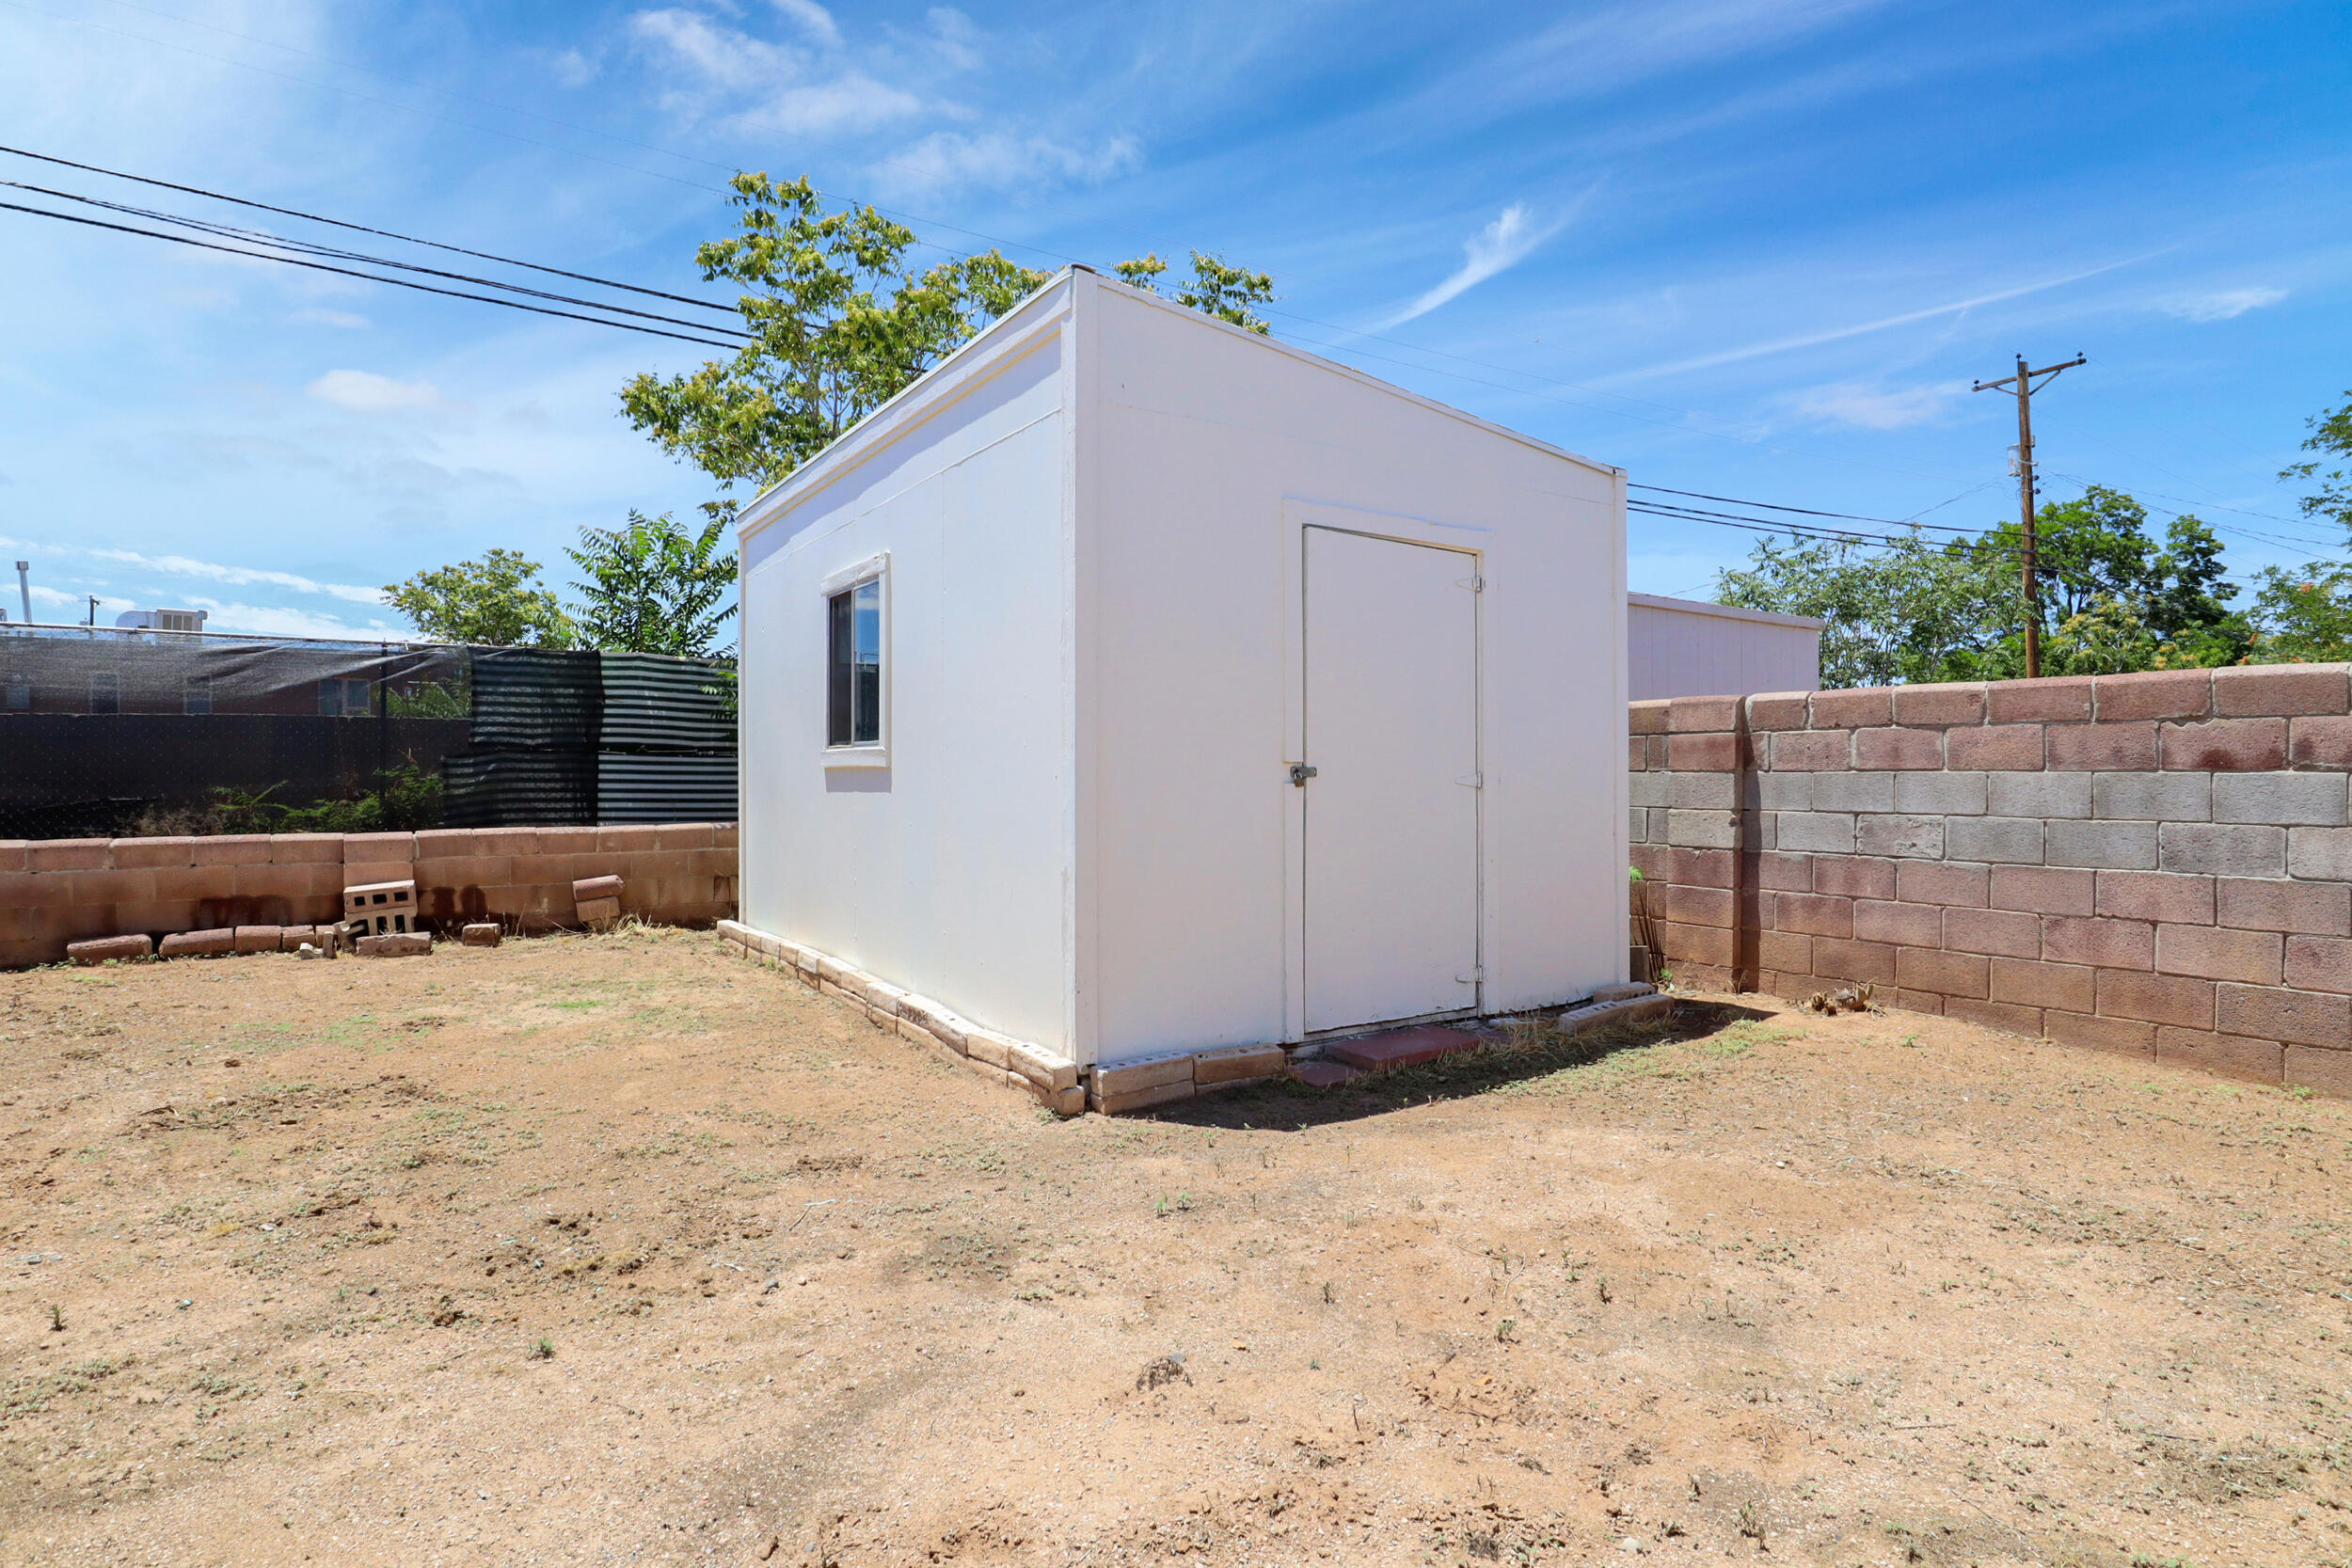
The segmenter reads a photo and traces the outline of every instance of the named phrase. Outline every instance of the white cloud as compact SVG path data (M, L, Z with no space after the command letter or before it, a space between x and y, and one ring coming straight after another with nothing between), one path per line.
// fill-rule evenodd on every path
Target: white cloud
M2253 309L2275 304L2289 296L2286 290L2265 287L2249 287L2194 295L2175 295L2159 302L2157 308L2176 318L2196 323L2210 323L2233 319Z
M60 545L0 537L0 549L50 557L64 555L134 567L150 572L215 582L227 586L270 586L371 606L381 603L380 588L324 581L278 570L240 567L176 555L157 555L116 547Z
M401 641L415 635L413 629L385 617L356 626L335 617L294 609L230 603L200 596L190 598L184 607L208 610L207 632L244 632L273 636L330 639L389 637Z
M306 307L294 312L290 319L296 324L323 325L344 329L365 329L373 325L369 317L357 313L317 307Z
M1514 203L1465 244L1465 261L1454 273L1373 329L1383 332L1434 310L1472 287L1517 264L1563 226L1565 218L1540 229L1533 223L1524 205Z
M778 11L794 22L816 41L826 46L836 48L840 46L842 39L834 18L827 8L812 0L771 0Z
M2113 271L2146 258L2134 258L2063 276L1856 324L1764 341L1633 371L1602 381L1634 380L1708 368L1818 345L1948 315L1955 315L1983 306L2050 290Z
M1020 136L999 132L974 135L937 131L895 154L876 170L879 180L896 189L924 191L963 183L1018 185L1051 180L1096 182L1134 166L1140 150L1132 136L1113 135L1091 149L1069 146L1041 135Z
M339 369L328 372L308 384L306 390L311 397L355 413L373 415L438 410L449 406L441 393L429 381L404 382L359 370Z
M559 85L568 88L579 88L595 80L600 71L600 64L576 49L567 49L552 56L549 62L551 71Z
M632 34L673 67L692 79L691 87L664 94L663 105L691 121L716 115L730 131L806 134L870 130L918 115L926 107L921 98L832 57L839 50L839 34L822 7L780 5L818 45L816 51L766 40L688 9L667 8L639 12L629 19Z
M1850 382L1815 387L1795 395L1788 403L1799 416L1823 423L1880 431L1903 429L1931 421L1944 412L1957 388L1940 385L1886 389Z

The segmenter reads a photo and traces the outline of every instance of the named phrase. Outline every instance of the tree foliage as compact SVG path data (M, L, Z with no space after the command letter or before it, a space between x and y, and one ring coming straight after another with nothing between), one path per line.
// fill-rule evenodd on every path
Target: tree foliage
M829 213L807 179L780 182L764 174L739 173L731 180L739 232L700 245L695 258L706 280L740 284L738 308L752 340L728 361L709 361L690 375L638 374L622 390L624 413L665 450L702 467L725 488L746 479L762 487L782 479L1046 279L993 250L913 272L905 265L915 233L867 206Z
M386 602L407 618L424 637L437 641L567 648L574 645L578 631L557 597L538 579L542 565L517 552L493 547L480 559L417 574L403 583L384 586Z
M2336 523L2352 534L2352 390L2346 390L2346 404L2311 418L2306 424L2311 433L2301 444L2302 450L2321 454L2318 458L2288 466L2279 476L2281 480L2317 482L2317 487L2298 501L2304 515ZM2327 469L2328 462L2335 462L2340 466Z
M1977 536L1934 546L1915 532L1883 548L1800 539L1759 541L1746 569L1724 573L1716 597L1725 604L1823 618L1822 681L1827 687L2016 677L2025 673L2021 528L2007 522ZM2046 504L2036 515L2043 673L2060 674L2216 665L2246 659L2259 641L2249 617L2227 607L2240 591L2225 578L2219 542L2206 525L2189 515L2174 517L2160 544L2150 536L2146 512L2130 495L2093 485L2080 499Z
M603 650L705 657L738 607L723 602L736 582L737 557L720 548L734 514L724 502L707 505L707 523L693 532L666 514L651 519L632 509L627 525L617 530L582 528L579 546L565 551L586 578L574 584L583 602L579 625L586 645Z
M1270 333L1270 325L1251 309L1274 299L1272 277L1266 273L1253 273L1228 264L1219 258L1196 250L1190 253L1194 275L1168 296L1176 303L1263 335ZM1113 269L1123 281L1148 292L1159 293L1159 278L1168 271L1169 264L1152 252L1143 257L1119 262Z

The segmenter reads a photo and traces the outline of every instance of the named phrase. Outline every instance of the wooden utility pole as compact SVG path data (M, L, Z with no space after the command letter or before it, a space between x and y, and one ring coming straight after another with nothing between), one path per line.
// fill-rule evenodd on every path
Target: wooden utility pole
M2023 356L2017 356L2015 374L1999 380L1975 382L1972 391L2014 388L2018 412L2019 436L2016 469L2020 479L2022 546L2021 578L2025 610L2026 677L2036 678L2041 674L2040 640L2041 624L2038 581L2033 449L2030 420L2030 399L2040 376L2042 386L2064 370L2087 363L2087 358L2079 354L2074 359L2038 369L2030 368Z

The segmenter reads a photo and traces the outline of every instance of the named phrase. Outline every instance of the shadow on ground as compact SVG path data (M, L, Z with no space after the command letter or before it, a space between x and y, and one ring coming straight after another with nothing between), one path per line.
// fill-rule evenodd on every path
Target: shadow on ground
M1716 1002L1679 1002L1667 1019L1564 1037L1550 1029L1527 1029L1499 1037L1494 1044L1407 1068L1369 1074L1343 1085L1317 1089L1291 1079L1214 1095L1137 1115L1152 1119L1198 1127L1293 1132L1390 1114L1408 1106L1468 1098L1597 1062L1623 1050L1703 1038L1739 1022L1762 1020L1773 1016L1760 1009Z

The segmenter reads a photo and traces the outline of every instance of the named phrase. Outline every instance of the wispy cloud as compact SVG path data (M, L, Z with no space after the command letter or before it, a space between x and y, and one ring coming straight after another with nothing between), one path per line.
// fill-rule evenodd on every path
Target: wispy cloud
M1942 415L1962 385L1933 385L1889 388L1852 383L1838 383L1806 389L1788 400L1790 408L1801 417L1820 423L1880 431L1891 431L1929 423Z
M2136 257L2060 277L1839 327L1782 338L1632 371L1605 380L1637 380L1710 368L1849 339L1906 325L1957 314L1981 307L2058 288L2127 266L2147 258Z
M2203 293L2174 295L2158 302L2157 309L2179 319L2196 323L2208 323L2230 320L2254 309L2275 304L2288 297L2288 290L2265 287L2249 287Z
M629 30L659 59L688 79L685 85L663 95L663 105L690 121L716 117L729 131L808 134L872 130L920 115L927 106L918 95L884 82L840 57L841 36L829 12L806 0L779 0L778 8L807 38L803 45L772 41L719 23L698 11L674 8L635 12Z
M975 135L955 132L935 132L896 152L873 170L877 182L897 194L917 194L971 182L1009 188L1047 180L1090 182L1105 179L1133 166L1140 156L1137 145L1130 136L1113 135L1091 147L1071 146L1047 136L990 133Z
M177 555L156 555L123 548L54 544L0 537L0 548L51 556L62 555L132 567L162 575L205 580L224 586L268 586L364 605L381 605L382 594L380 588L328 582L281 571L235 566Z
M374 415L439 410L451 405L435 386L425 381L405 382L352 368L328 371L307 385L306 390L310 397L354 413Z
M1372 329L1384 332L1436 309L1471 288L1518 263L1565 225L1565 217L1539 228L1523 204L1515 203L1465 243L1465 261L1454 273Z

